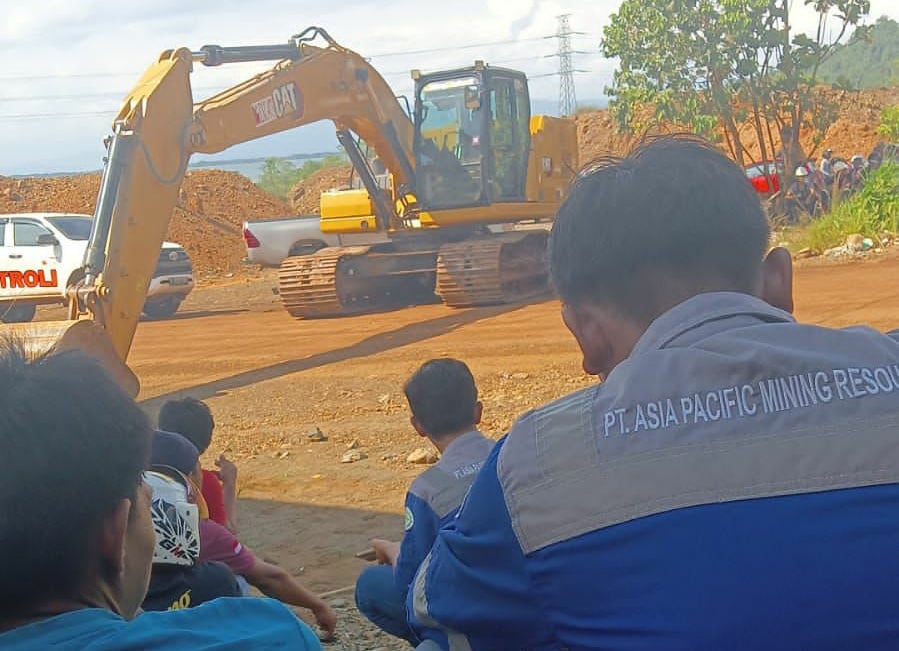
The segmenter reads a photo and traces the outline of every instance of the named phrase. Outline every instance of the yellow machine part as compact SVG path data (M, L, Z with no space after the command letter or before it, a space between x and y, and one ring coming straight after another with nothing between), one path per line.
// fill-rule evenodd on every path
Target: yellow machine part
M526 196L528 201L555 203L557 205L561 203L578 169L577 130L573 119L540 116L532 116L530 123L531 137L531 152L529 158Z
M23 343L28 353L34 355L77 350L95 358L113 378L122 387L134 398L138 395L140 387L139 380L123 361L106 331L100 324L92 320L85 319L76 321L58 321L38 323L11 324L2 326L3 334Z
M320 200L320 228L323 233L361 233L373 231L378 227L371 198L365 189L351 189L349 190L330 191L322 194Z

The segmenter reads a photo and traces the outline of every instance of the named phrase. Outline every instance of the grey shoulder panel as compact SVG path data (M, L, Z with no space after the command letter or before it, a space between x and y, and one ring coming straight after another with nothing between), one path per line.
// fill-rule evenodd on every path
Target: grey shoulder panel
M459 479L449 474L440 467L435 466L430 468L415 479L410 487L410 493L426 502L439 518L444 518L459 506L474 478L475 474L463 477Z
M513 518L520 530L516 530L525 553L592 531L642 517L676 509L699 505L899 482L899 457L896 444L896 433L899 429L899 415L892 413L866 420L863 425L847 420L766 435L687 445L661 452L634 455L571 471L559 472L553 481L520 489L515 499L519 511ZM543 470L560 468L553 462Z

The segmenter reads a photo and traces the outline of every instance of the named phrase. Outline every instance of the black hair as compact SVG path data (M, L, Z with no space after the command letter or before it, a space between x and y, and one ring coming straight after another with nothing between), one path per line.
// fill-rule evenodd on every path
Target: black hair
M98 528L124 498L135 499L148 460L151 430L148 418L131 398L94 359L76 350L30 358L21 343L9 339L0 341L0 485L0 614L9 615L23 614L49 600L76 597L86 580Z
M188 397L178 400L171 400L164 403L159 412L158 421L159 428L168 432L179 433L191 441L201 454L207 450L211 442L212 434L215 426L213 417L209 408L205 403L195 398Z
M743 171L715 147L698 137L678 135L650 138L624 158L601 158L583 171L559 211L552 228L549 254L553 283L563 303L589 302L609 305L622 314L645 325L674 305L696 294L708 291L753 292L771 233L759 199Z
M467 365L457 359L441 358L428 361L421 366L405 384L404 391L413 415L428 435L436 438L460 432L474 425L474 412L478 398L478 394L474 379Z

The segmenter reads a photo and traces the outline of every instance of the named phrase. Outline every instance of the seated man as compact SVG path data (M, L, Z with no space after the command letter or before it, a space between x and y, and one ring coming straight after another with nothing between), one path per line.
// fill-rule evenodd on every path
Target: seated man
M217 562L200 562L199 514L197 506L189 501L189 480L174 469L159 468L145 474L145 479L152 489L151 515L156 539L149 587L141 607L146 611L169 610L194 607L216 598L243 596L235 576L227 566Z
M161 407L158 418L158 425L161 430L179 433L188 439L198 450L202 456L211 444L215 423L209 407L202 401L189 397L178 400L169 400ZM203 497L208 509L208 517L233 532L237 533L237 467L222 454L215 462L219 469L215 471L203 469L200 485Z
M524 415L494 448L452 525L442 529L412 586L413 624L447 649L573 649L884 650L897 648L899 624L895 579L899 574L899 331L889 335L861 327L838 330L795 322L792 311L791 255L784 249L769 250L769 228L757 197L742 171L719 151L693 138L657 138L622 160L602 160L577 181L553 223L550 251L552 277L562 302L562 317L583 352L584 369L604 381Z
M266 595L292 605L309 609L312 613L326 638L333 637L336 625L336 614L326 602L302 586L295 578L282 568L258 558L226 528L208 518L199 519L199 558L201 562L214 561L224 563L237 577ZM199 479L199 452L189 440L179 434L158 430L154 433L151 457L154 466L166 466L192 478L195 490L189 498L195 501L201 499L196 484Z
M219 599L191 609L145 613L135 618L147 590L154 547L154 532L150 514L151 492L142 475L147 466L152 429L144 413L94 360L79 352L64 352L30 362L18 346L6 342L0 349L0 541L0 646L4 651L150 649L168 650L258 648L322 649L315 634L278 601L266 599Z
M437 359L425 363L406 384L405 392L412 414L410 421L416 432L429 440L442 455L437 464L414 479L406 496L405 515L405 532L401 543L378 540L371 541L380 565L364 570L357 581L356 600L359 611L384 631L413 643L418 642L406 621L405 603L406 595L415 572L429 550L440 526L451 520L470 485L493 446L493 442L477 431L482 411L473 376L465 363L452 359Z

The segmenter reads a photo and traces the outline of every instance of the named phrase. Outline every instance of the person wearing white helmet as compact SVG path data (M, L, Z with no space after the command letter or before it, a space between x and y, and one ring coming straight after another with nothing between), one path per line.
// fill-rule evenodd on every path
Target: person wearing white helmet
M828 148L823 151L822 158L819 165L819 169L824 178L824 181L828 187L833 183L833 179L834 171L832 157L832 150Z
M216 562L200 562L199 509L189 498L190 482L177 469L158 466L145 474L145 480L153 490L151 516L156 537L150 583L142 608L147 611L172 610L193 607L216 598L241 596L242 592L235 576L226 565Z
M790 185L787 191L786 197L786 207L788 222L797 224L802 214L811 214L813 203L811 185L808 178L809 172L805 165L798 165L794 172L794 180Z

